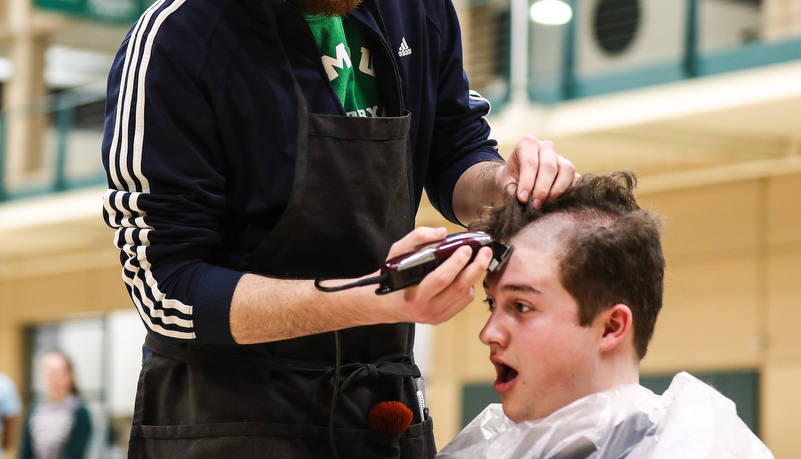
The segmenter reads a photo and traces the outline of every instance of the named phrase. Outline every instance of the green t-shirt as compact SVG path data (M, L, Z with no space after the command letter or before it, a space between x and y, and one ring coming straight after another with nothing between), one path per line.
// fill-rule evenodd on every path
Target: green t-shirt
M358 23L346 18L304 14L315 38L322 62L330 81L348 116L373 117L384 116L387 110L381 103L376 81L370 49ZM351 49L359 51L352 54Z

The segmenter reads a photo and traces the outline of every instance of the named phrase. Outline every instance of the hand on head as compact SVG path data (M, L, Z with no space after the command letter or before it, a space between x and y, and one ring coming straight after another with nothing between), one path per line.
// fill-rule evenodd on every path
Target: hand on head
M527 136L518 142L505 166L499 170L496 178L498 185L501 189L511 193L516 192L518 199L522 202L531 201L534 207L539 207L543 202L554 199L563 192L572 184L577 182L580 177L576 172L575 166L568 160L556 153L553 142L547 140L541 141L532 136Z

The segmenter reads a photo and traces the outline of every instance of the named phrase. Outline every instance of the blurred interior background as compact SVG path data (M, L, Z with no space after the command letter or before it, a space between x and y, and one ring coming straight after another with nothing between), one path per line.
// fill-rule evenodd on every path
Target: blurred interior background
M801 428L801 335L795 328L801 321L801 10L801 0L456 0L462 24L467 71L472 87L493 103L490 125L505 157L525 134L553 140L559 153L573 161L581 173L631 169L640 177L640 204L665 215L664 245L668 263L665 302L653 342L642 368L644 384L660 392L673 374L684 369L708 381L738 403L738 413L780 459L801 457L797 433ZM5 0L0 3L0 339L0 371L15 379L27 408L43 396L36 363L41 354L57 346L69 354L94 419L91 458L117 457L125 451L144 331L121 280L118 253L100 213L106 184L100 160L105 80L112 57L128 29L150 3L142 0ZM443 326L419 328L416 354L425 376L438 445L442 447L489 402L498 400L491 387L495 374L477 334L488 317L481 292L474 305ZM462 230L445 222L426 202L418 213L418 224Z

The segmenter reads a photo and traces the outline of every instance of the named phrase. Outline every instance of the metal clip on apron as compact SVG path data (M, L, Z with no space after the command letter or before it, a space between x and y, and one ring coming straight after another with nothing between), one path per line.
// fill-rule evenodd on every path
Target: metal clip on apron
M331 457L329 431L336 351L334 332L299 338L251 346L213 346L190 344L169 344L149 337L146 343L149 351L140 377L129 452L131 458L196 458ZM410 117L359 118L310 114L282 44L286 68L269 70L289 72L298 101L298 146L293 188L285 213L262 245L239 268L266 275L285 278L356 277L374 271L382 264L391 244L413 229L412 180L408 136ZM431 419L420 420L414 378L420 374L412 359L414 324L386 324L341 330L342 381L333 418L333 438L340 458L432 457L435 453ZM391 400L401 401L416 414L411 426L400 436L367 430L367 415L373 404ZM280 45L279 30L272 9L263 2L272 38Z

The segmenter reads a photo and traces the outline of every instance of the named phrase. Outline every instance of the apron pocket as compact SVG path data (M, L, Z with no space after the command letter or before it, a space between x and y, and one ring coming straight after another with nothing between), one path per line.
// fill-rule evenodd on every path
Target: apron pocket
M274 457L289 458L312 457L330 457L329 431L328 427L248 422L175 426L132 426L129 458L143 459L176 457L205 459L218 457L241 458L255 458ZM430 419L422 423L411 426L402 436L386 434L365 429L333 429L339 457L396 458L401 457L401 448L404 452L404 457L433 457L434 453L432 435L433 425Z
M401 457L406 458L434 458L437 452L433 431L433 422L431 418L428 419L418 424L411 425L404 434L400 437Z

